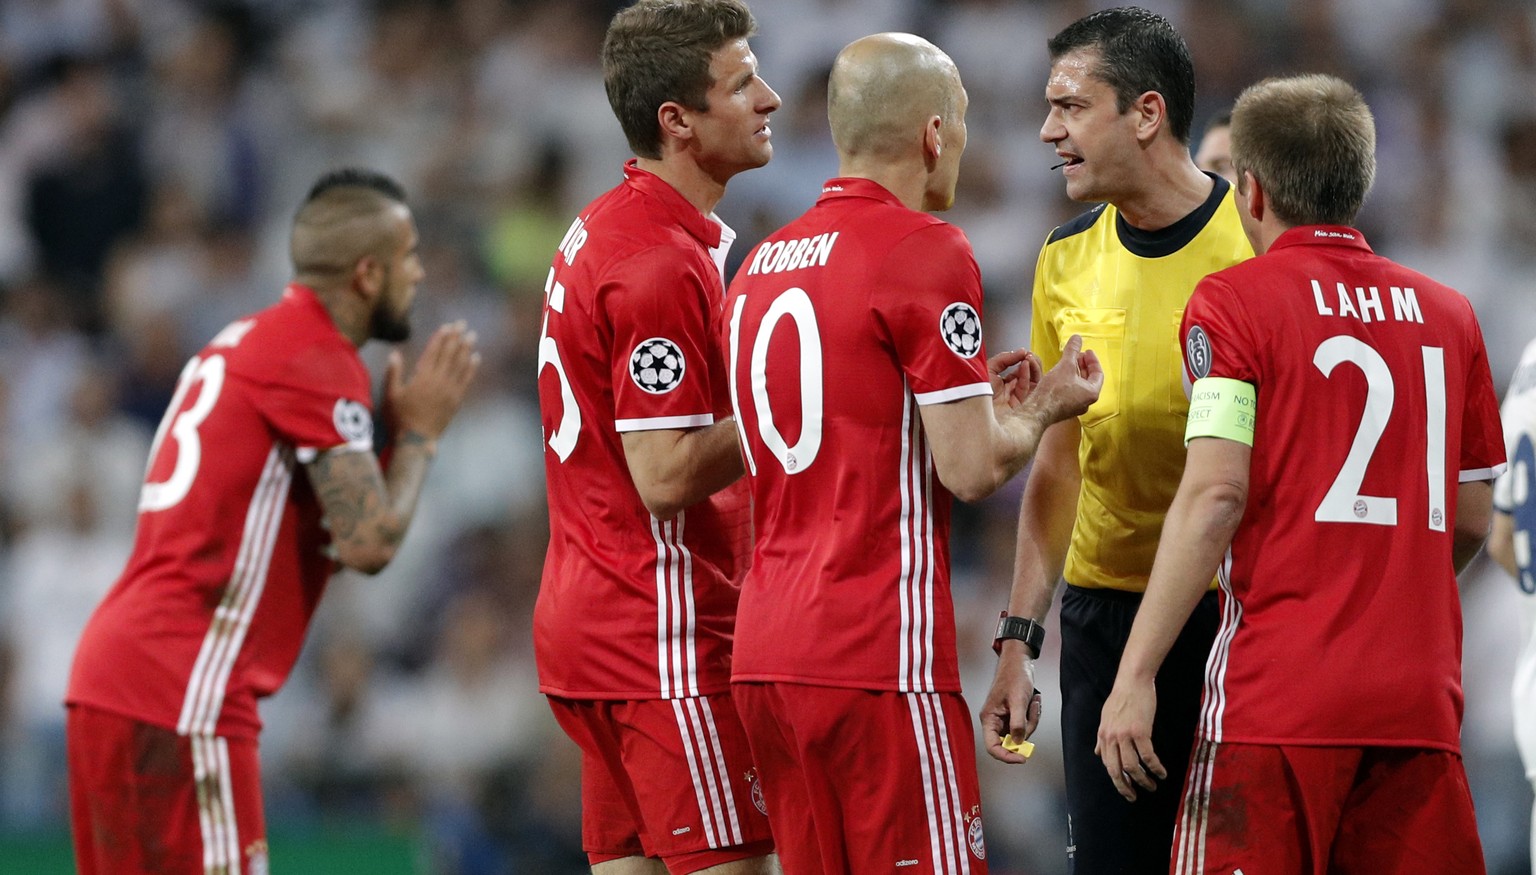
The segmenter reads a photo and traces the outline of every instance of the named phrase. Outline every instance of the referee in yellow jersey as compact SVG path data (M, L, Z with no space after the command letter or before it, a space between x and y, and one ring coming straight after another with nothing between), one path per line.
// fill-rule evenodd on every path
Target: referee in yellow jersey
M1193 67L1187 45L1166 19L1140 8L1119 8L1093 13L1068 26L1048 42L1052 65L1045 93L1050 106L1040 137L1055 147L1071 199L1097 205L1051 233L1040 254L1033 285L1032 348L1048 368L1070 336L1079 333L1103 364L1106 379L1100 399L1082 417L1052 426L1042 440L1024 490L1011 599L998 631L999 664L981 715L984 741L991 756L1006 762L1024 761L1000 742L1028 737L1040 719L1032 673L1059 578L1067 581L1060 614L1063 753L1069 814L1067 848L1074 875L1167 872L1181 783L1197 723L1205 663L1218 622L1215 592L1206 595L1157 677L1158 707L1152 741L1175 781L1162 791L1128 802L1116 791L1094 749L1102 709L1151 569L1165 514L1178 485L1186 457L1182 439L1188 408L1177 333L1186 302L1200 278L1252 256L1228 181L1198 169L1188 153L1194 95Z

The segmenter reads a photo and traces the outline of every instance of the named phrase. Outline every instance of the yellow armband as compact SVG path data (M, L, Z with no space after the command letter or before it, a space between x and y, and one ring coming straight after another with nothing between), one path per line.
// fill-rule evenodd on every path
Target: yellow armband
M1205 377L1194 382L1191 393L1191 402L1185 436L1185 444L1198 437L1218 437L1253 446L1256 421L1256 387L1249 383L1229 378Z

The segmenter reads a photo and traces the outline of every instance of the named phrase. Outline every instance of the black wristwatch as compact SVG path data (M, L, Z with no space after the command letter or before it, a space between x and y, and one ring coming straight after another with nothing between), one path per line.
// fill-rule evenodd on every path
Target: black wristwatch
M1032 658L1039 658L1045 635L1045 629L1041 624L1030 618L1011 616L1004 611L1001 616L993 644L993 651L1000 654L1003 639L1014 639L1022 641L1031 652Z

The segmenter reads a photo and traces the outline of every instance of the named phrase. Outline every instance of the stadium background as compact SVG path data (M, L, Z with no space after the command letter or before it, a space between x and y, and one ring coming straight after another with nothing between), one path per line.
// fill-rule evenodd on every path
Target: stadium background
M463 414L445 438L415 527L395 564L377 579L337 579L290 686L267 705L262 751L277 872L579 873L576 759L537 695L528 629L546 532L534 387L539 304L551 254L577 208L616 181L627 150L603 96L596 54L615 0L3 0L0 20L0 871L68 872L61 697L75 635L129 551L137 486L149 438L184 360L227 320L273 300L287 277L286 234L291 212L313 178L335 164L365 163L397 175L413 194L427 269L416 324L463 317L479 332L488 362ZM1529 0L1146 0L1184 32L1197 59L1197 128L1263 74L1324 70L1363 88L1378 118L1380 173L1361 225L1380 251L1462 288L1480 313L1501 393L1524 340L1536 333L1536 15ZM808 206L835 167L822 103L826 65L848 39L886 29L925 34L957 60L971 95L970 138L954 220L973 239L987 284L987 338L994 348L1027 343L1029 281L1038 246L1050 228L1081 209L1063 199L1050 148L1039 142L1047 35L1106 2L983 0L757 0L761 72L783 97L771 166L735 179L718 212L739 231L737 262L759 237ZM1508 687L1517 641L1514 586L1481 559L1466 578L1466 754L1492 873L1526 873L1530 794L1511 740ZM1034 763L1012 770L981 758L990 856L994 873L1062 873L1065 824L1052 714ZM969 698L978 701L991 677L990 627L1006 593L1018 485L983 504L957 509L956 596ZM1048 709L1054 692L1055 636L1041 664Z

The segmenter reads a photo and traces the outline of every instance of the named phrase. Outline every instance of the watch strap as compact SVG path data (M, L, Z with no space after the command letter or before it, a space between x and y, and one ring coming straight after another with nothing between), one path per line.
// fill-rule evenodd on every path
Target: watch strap
M993 644L994 651L1000 654L1003 639L1013 639L1022 641L1031 652L1032 658L1038 658L1045 638L1045 629L1041 624L1031 618L1011 616L1004 611L1000 618Z

